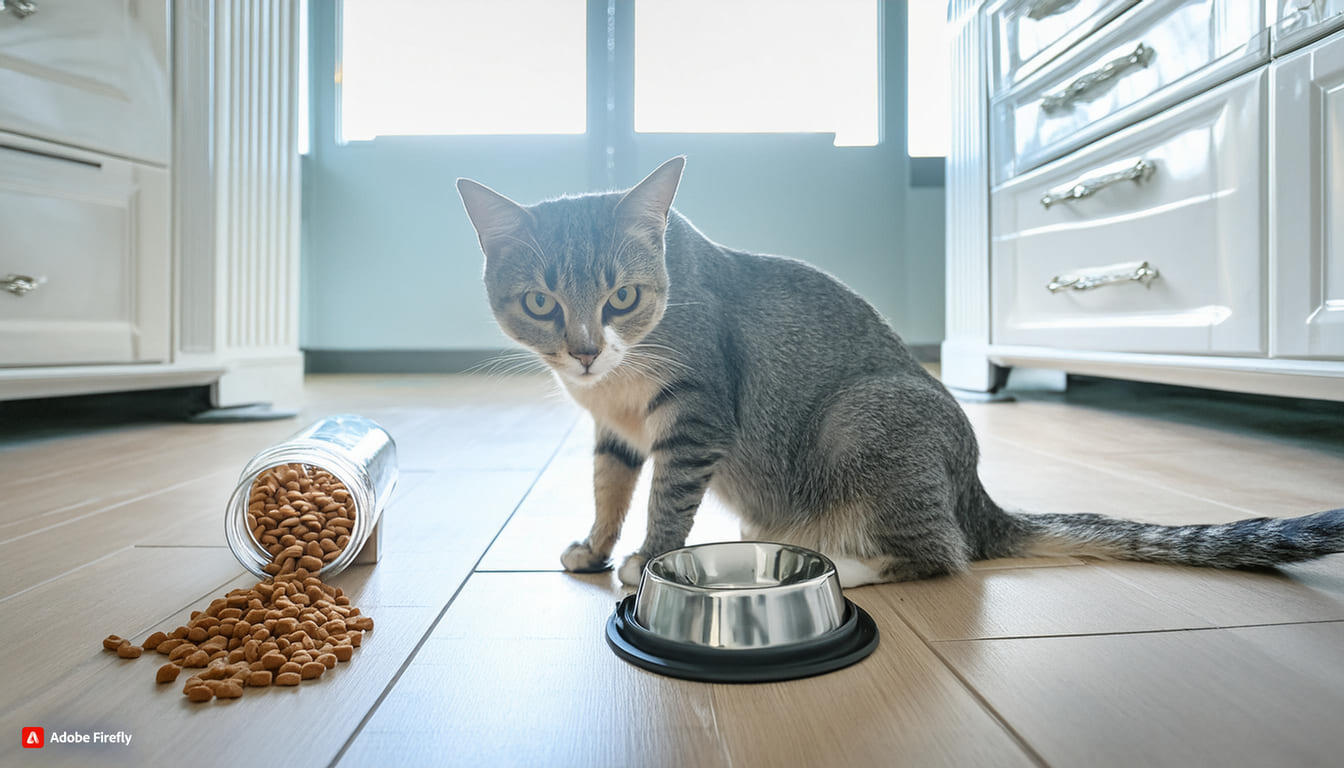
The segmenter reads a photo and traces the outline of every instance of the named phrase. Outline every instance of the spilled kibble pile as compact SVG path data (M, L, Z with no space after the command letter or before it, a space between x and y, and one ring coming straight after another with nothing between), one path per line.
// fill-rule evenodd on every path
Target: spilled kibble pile
M340 588L322 583L316 572L341 553L349 542L355 511L348 490L330 474L318 468L291 463L268 469L255 480L249 500L248 523L257 542L270 553L273 561L263 569L272 576L247 589L236 589L210 603L206 610L192 612L189 622L170 633L154 632L139 647L113 634L103 641L103 647L126 659L138 658L143 651L153 650L169 658L156 674L157 683L175 682L182 668L195 669L182 688L190 702L242 697L245 686L298 685L302 680L315 679L340 662L349 661L374 621L352 605Z

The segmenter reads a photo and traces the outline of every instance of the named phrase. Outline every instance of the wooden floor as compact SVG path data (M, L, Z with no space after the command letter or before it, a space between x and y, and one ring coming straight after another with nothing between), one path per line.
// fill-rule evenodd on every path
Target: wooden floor
M383 562L345 572L336 580L378 624L350 664L298 689L250 690L243 700L190 705L176 686L154 686L156 660L122 661L101 650L100 638L112 632L137 639L170 628L221 591L250 582L223 543L222 509L237 472L253 453L301 425L293 421L226 425L144 422L81 428L77 419L0 428L0 764L380 766L430 764L547 766L972 765L1339 765L1344 742L1344 555L1274 573L1230 573L1068 559L987 562L958 577L850 590L881 627L881 645L869 660L824 677L771 685L708 685L661 678L624 664L604 646L602 625L621 592L612 573L578 577L559 572L558 555L590 520L590 422L538 377L310 377L303 421L334 412L360 412L382 421L397 438L403 475L387 517ZM1186 390L1151 390L1092 383L1062 395L1023 396L1017 403L967 405L982 442L984 482L1001 503L1042 512L1090 511L1165 523L1227 521L1257 515L1290 515L1344 506L1344 417L1336 406L1213 398ZM39 752L19 749L19 728L36 725L53 732L97 730L132 734L130 746L51 745ZM696 541L736 538L736 521L711 503L692 532ZM635 514L618 552L637 546L644 520Z

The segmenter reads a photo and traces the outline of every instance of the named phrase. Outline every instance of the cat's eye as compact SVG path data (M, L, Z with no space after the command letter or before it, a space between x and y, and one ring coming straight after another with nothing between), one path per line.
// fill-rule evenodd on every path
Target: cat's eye
M630 285L618 288L610 297L607 304L610 314L617 315L628 313L638 304L640 293L637 286Z
M522 305L525 311L532 317L538 319L549 319L555 315L558 309L558 304L554 297L548 294L540 292L526 292L522 298Z

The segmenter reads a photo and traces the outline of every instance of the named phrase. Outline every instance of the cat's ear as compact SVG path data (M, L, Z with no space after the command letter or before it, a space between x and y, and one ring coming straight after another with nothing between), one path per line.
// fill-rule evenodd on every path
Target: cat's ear
M616 213L619 220L655 228L660 237L666 226L669 211L676 193L685 163L685 156L677 156L662 164L623 196L616 206Z
M531 216L525 208L488 187L469 179L458 178L456 185L469 218L477 232L483 250L488 258L493 246L504 236L518 237L517 232L526 228L531 220Z

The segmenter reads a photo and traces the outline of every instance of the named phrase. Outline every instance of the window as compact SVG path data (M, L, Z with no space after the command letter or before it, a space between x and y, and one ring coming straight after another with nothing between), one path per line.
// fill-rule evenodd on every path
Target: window
M941 0L910 0L908 4L907 31L907 143L909 157L946 157L949 146L950 116L950 54L946 18L946 3Z
M872 146L879 141L878 0L640 0L635 4L634 130L651 133L798 132L835 133L835 145Z
M341 17L340 134L343 141L366 140L389 135L462 134L577 134L586 130L586 0L345 0Z

